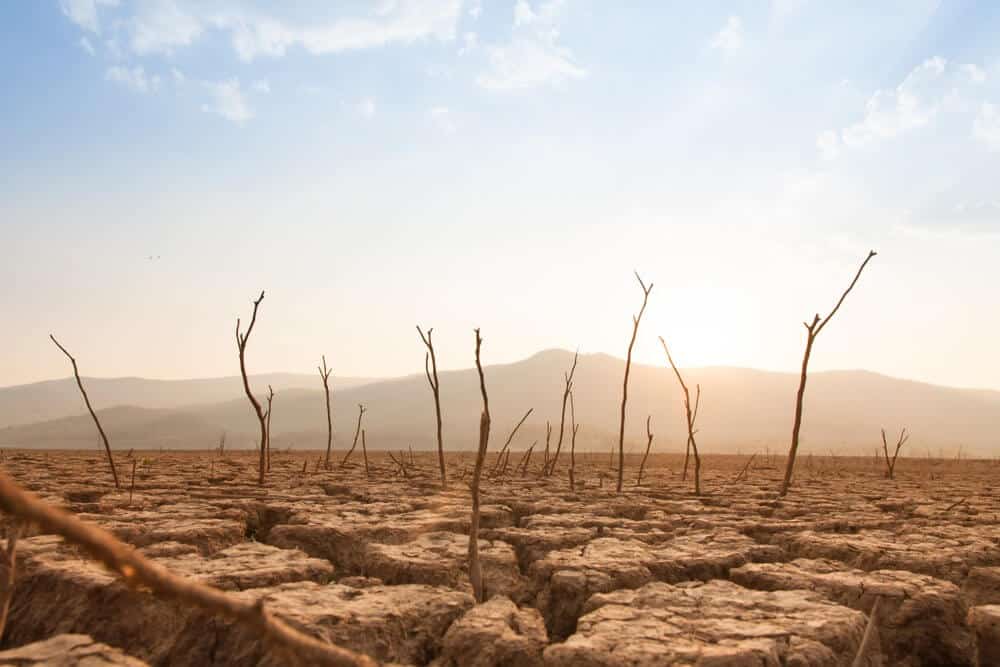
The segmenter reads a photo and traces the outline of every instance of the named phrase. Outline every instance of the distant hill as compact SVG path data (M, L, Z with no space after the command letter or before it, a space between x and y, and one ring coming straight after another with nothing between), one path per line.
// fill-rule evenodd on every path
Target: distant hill
M243 394L242 379L238 376L216 378L173 380L155 380L132 377L118 378L83 378L85 386L95 408L125 405L147 408L176 408L188 405L212 403L230 400ZM0 388L0 428L57 419L81 413L85 408L74 378L68 378ZM294 388L314 388L321 386L318 374L300 374L276 373L251 376L254 387L272 385L276 391ZM364 378L330 378L336 390L351 387L372 381Z
M911 455L949 455L961 447L967 455L1000 456L1000 392L951 388L892 378L865 371L835 371L810 373L802 438L804 451L871 454L878 445L881 426L894 435L904 425L913 434L908 447ZM700 383L702 392L698 439L705 452L784 452L790 433L798 375L739 368L713 367L682 370L691 388ZM422 374L333 389L335 447L342 449L353 437L359 402L367 407L364 424L369 447L426 449L435 446L432 395ZM224 430L232 447L252 447L256 438L256 423L246 399L237 393L223 401L188 405L168 410L112 408L100 411L114 447L213 447ZM491 449L500 447L512 427L528 408L535 408L513 445L522 450L536 440L544 447L546 419L553 425L552 447L557 443L563 375L572 362L572 352L549 349L517 363L485 367L493 421ZM626 446L637 450L644 442L645 416L652 415L655 451L683 451L685 434L680 390L669 368L632 365ZM582 424L577 446L583 450L609 451L616 439L624 362L607 354L581 355L574 384L577 421ZM325 401L314 377L308 384L276 390L272 428L274 448L310 448L326 446ZM476 443L481 403L475 369L464 369L440 373L445 445L449 449L473 449ZM96 446L96 434L88 415L0 430L0 446L45 447ZM255 388L260 392L267 382L256 377Z

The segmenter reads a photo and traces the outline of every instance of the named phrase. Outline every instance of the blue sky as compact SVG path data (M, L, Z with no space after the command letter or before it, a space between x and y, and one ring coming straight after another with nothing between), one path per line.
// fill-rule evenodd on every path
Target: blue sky
M231 328L258 290L268 289L252 366L264 370L310 371L323 352L345 376L419 372L423 354L413 324L435 325L444 367L469 366L472 326L483 327L489 361L511 361L548 346L622 354L638 295L632 268L657 284L638 358L659 364L655 335L667 336L684 365L730 364L794 371L801 353L801 320L829 308L870 246L881 252L859 290L817 347L816 368L864 368L941 383L1000 388L995 285L1000 284L1000 4L987 2L762 0L755 2L661 2L410 0L275 3L234 0L43 0L0 4L0 246L7 347L0 357L0 385L66 375L45 336L55 330L96 375L199 376L235 373Z

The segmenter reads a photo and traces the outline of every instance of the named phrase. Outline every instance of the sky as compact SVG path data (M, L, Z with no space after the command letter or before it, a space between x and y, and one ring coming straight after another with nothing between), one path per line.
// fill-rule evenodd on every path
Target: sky
M267 290L246 355L250 372L312 372L323 353L337 375L373 377L422 372L424 351L414 325L433 327L441 368L472 366L475 327L482 327L484 363L510 363L552 346L624 356L642 295L632 271L654 285L634 353L638 362L664 364L657 336L665 336L680 366L732 365L797 372L806 335L801 321L829 312L870 248L879 251L841 310L816 342L811 369L865 369L933 383L1000 389L1000 307L1000 3L955 0L672 2L611 3L598 0L392 0L276 3L250 0L42 0L0 3L0 308L0 387L66 376L71 369L47 337L52 332L77 357L84 375L180 378L238 374L234 322L249 317L255 295Z

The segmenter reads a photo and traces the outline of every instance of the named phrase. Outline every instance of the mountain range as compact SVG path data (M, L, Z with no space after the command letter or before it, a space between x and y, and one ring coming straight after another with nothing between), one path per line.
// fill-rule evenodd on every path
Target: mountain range
M891 440L904 426L912 435L904 451L914 456L964 455L991 457L1000 455L1000 392L946 387L894 378L866 371L810 372L806 395L802 439L802 452L868 454L881 447L880 428L885 428ZM228 447L255 447L258 427L238 376L226 378L169 381L132 378L82 380L115 449L201 449L215 447L224 432ZM693 395L697 384L702 391L697 438L703 452L783 452L789 441L798 375L733 367L681 369ZM433 398L424 374L389 379L331 378L335 448L342 450L353 441L359 409L364 404L363 426L369 448L428 449L435 446ZM552 426L552 448L558 440L564 374L572 366L573 352L549 349L518 362L484 367L492 418L491 449L501 447L511 429L528 409L534 409L511 446L518 451L537 441L544 448L547 420ZM100 442L73 379L69 378L0 389L0 447L45 448L92 448ZM645 420L650 415L656 451L683 451L686 439L681 389L669 367L631 365L625 447L637 452L646 445ZM624 361L605 354L580 355L573 386L575 412L580 428L577 447L584 451L608 451L617 441ZM271 445L277 449L326 447L326 415L321 381L317 375L276 374L250 377L253 389L262 397L269 383L275 389ZM481 402L477 372L474 368L439 372L446 450L470 450L476 446ZM570 416L567 408L564 446L568 446Z

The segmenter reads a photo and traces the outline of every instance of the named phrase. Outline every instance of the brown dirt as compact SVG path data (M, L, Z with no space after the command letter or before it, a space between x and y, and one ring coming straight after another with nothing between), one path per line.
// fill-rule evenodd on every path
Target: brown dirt
M48 499L105 528L172 570L265 604L273 612L305 631L387 662L440 667L538 665L851 665L876 598L881 599L867 665L926 666L989 664L1000 648L1000 529L1000 466L993 462L900 459L896 481L887 481L874 460L802 457L790 496L775 497L783 461L759 454L745 481L733 482L748 457L705 456L703 497L694 497L691 480L681 483L679 456L651 455L641 488L634 483L639 457L628 457L625 492L616 496L607 454L578 456L576 490L568 487L565 460L552 478L540 477L538 455L529 473L484 480L480 545L489 602L475 607L466 569L472 453L449 455L450 488L441 490L435 478L436 454L418 453L404 476L383 453L373 453L370 479L358 463L327 471L315 466L320 453L276 453L267 485L257 487L254 453L138 452L135 487L129 502L131 460L118 454L123 490L113 490L101 456L92 452L7 452L3 465L18 481ZM288 665L288 658L224 620L130 589L57 538L28 531L20 543L17 582L0 665L81 664L85 653L95 664L214 665Z

